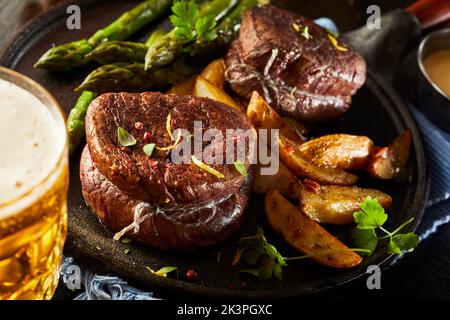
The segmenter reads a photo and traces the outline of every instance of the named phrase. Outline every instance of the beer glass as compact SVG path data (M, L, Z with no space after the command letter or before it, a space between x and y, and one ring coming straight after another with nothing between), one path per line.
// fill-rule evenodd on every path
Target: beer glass
M19 299L51 299L58 284L62 256L62 252L67 230L67 209L66 205L68 185L68 158L67 137L64 116L57 102L43 87L26 77L8 69L0 67L0 300Z

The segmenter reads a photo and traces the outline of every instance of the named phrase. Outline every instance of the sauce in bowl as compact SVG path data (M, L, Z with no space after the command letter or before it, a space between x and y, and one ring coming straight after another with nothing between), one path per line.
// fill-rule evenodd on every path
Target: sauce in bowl
M444 92L450 97L450 49L445 50L441 50L431 54L424 59L423 65L430 79Z

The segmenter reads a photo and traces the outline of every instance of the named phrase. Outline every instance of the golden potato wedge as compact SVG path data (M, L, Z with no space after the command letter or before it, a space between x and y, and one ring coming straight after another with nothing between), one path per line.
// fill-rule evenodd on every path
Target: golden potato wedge
M254 170L253 191L256 193L264 194L268 192L273 189L276 189L284 195L292 199L295 199L299 197L299 193L300 183L296 176L282 163L280 161L278 172L274 175L261 175L260 172L261 164L255 165Z
M191 77L172 87L167 93L169 93L181 95L192 95L193 93L196 80L196 77Z
M308 255L312 255L311 259L321 264L337 268L349 268L357 265L362 261L361 257L351 250L317 223L309 218L301 212L301 210L293 205L287 200L275 189L265 195L265 210L268 221L274 231L280 234L290 246L302 253Z
M223 90L203 77L199 75L196 79L195 85L193 93L194 96L202 97L206 97L226 104L234 108L242 111L241 106L236 102Z
M409 159L412 140L412 134L410 130L406 130L387 147L382 148L375 151L373 157L370 162L367 169L369 174L376 179L386 180L395 178L401 169L405 167Z
M366 167L370 159L370 155L373 147L373 143L371 139L365 136L359 136L344 134L333 134L320 137L306 142L299 147L299 149L305 160L307 160L321 167L338 168L346 170L356 170Z
M273 109L267 103L255 90L252 95L249 103L247 109L247 115L255 127L257 129L261 128L269 130L272 129L279 129L282 134L294 142L299 145L305 142L303 138L297 134L296 130L294 129Z
M354 185L359 178L355 175L338 168L326 168L320 167L304 159L302 154L299 151L296 144L283 135L283 134L280 130L279 145L279 155L282 162L298 177L309 178L321 184L330 185Z
M300 188L300 207L303 213L316 222L323 223L341 225L349 224L354 222L353 213L359 210L361 204L367 196L378 199L383 208L389 208L392 204L392 198L388 195L380 191L373 189L360 188L355 186L321 186L316 189L309 188L307 185L302 184Z
M204 78L218 87L222 89L224 89L226 80L225 81L225 77L226 65L224 59L217 59L208 64L203 70L200 75Z

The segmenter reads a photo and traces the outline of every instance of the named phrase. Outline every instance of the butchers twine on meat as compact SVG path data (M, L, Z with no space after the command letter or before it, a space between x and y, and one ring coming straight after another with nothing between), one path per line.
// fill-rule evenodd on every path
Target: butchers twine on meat
M257 79L262 87L265 100L266 100L270 105L273 101L270 95L269 89L273 91L278 102L282 98L288 99L289 103L295 106L295 93L298 89L289 86L279 79L272 79L269 73L270 69L278 55L279 51L276 47L271 51L271 55L268 60L262 73L253 66L248 64L242 63L235 64L229 67L225 72L225 77L228 82L232 84L237 83L242 84L252 79ZM240 77L241 74L247 74L243 77Z

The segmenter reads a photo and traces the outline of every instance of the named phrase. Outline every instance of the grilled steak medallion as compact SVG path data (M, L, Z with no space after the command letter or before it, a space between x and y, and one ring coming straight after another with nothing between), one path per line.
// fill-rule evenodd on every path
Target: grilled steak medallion
M187 158L196 153L195 144L200 142L202 148L215 147L211 156L221 153L225 162L227 153L227 144L235 146L232 155L237 156L239 141L246 143L245 156L247 170L250 163L249 132L256 136L255 130L243 112L234 109L224 104L205 98L146 92L139 94L122 93L101 95L90 105L86 118L87 145L83 153L80 165L80 174L83 196L105 226L116 232L116 239L126 234L156 248L189 250L214 244L226 239L241 226L250 192L248 180L241 175L233 164L210 164L208 169L197 163L180 163L171 158L171 149L166 147L184 143L184 139L192 139L190 135L175 140L176 129L184 129L195 136L194 128L203 135L207 133L204 129L214 129L222 134L220 139L210 137L193 141ZM137 142L125 147L118 139L118 128L122 128L134 137ZM142 147L153 142L160 150L155 149L151 155L145 153ZM210 173L212 167L223 175ZM195 121L201 121L202 129L195 125ZM228 129L242 129L231 134Z
M145 218L136 233L130 232L131 236L144 243L156 248L165 249L191 250L197 248L215 244L224 240L240 228L244 218L244 213L249 197L249 185L245 182L237 192L200 206L182 206L176 210L166 211L160 207L134 199L121 191L101 174L92 161L87 147L86 146L81 157L80 172L83 194L87 202L104 225L115 232L119 231L133 223L136 213Z
M315 24L312 20L270 5L266 5L249 9L243 16L239 38L233 42L226 59L228 69L226 75L234 91L242 97L249 98L254 89L267 98L272 106L285 115L290 115L304 121L313 122L330 120L338 118L349 108L352 96L365 82L366 65L362 57L341 40L333 37L323 28Z
M164 205L170 205L200 203L236 192L240 189L244 179L237 171L233 164L226 165L216 164L209 165L222 173L224 178L220 179L193 164L174 164L171 160L169 151L154 151L150 159L143 151L144 144L155 143L157 147L166 147L173 144L167 128L167 117L171 117L170 126L173 131L182 128L194 134L194 121L201 121L203 129L216 129L223 133L222 145L224 160L227 142L226 129L254 130L246 115L212 99L146 92L141 94L117 93L104 94L91 103L86 116L86 136L92 159L100 172L123 192L139 200ZM122 127L136 138L137 144L131 147L123 147L118 143L117 128ZM134 127L137 122L142 123L143 127ZM242 138L234 136L232 143ZM147 131L147 139L143 138ZM209 145L205 141L203 147Z

